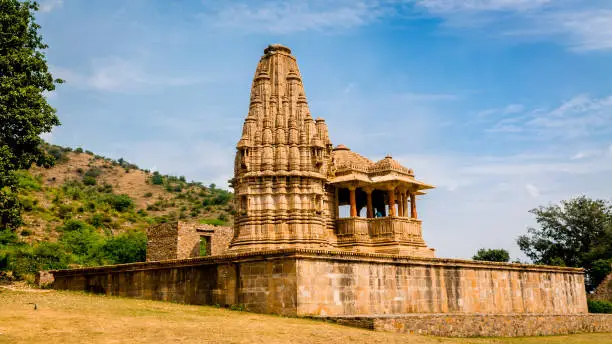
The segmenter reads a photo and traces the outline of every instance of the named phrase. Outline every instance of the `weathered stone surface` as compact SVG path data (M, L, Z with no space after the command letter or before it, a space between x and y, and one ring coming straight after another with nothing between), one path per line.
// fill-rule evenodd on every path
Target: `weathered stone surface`
M58 289L83 290L107 294L197 304L242 304L249 310L258 312L291 315L332 316L447 312L475 314L583 314L587 312L582 269L494 263L432 258L428 259L403 257L376 254L364 254L296 249L273 251L245 253L158 262L140 263L94 268L52 271L55 277L54 287Z
M589 295L591 299L595 300L612 302L612 272L606 276L606 277L599 285L595 290L593 294Z
M35 284L40 287L44 287L52 285L54 281L54 277L53 274L48 271L38 271L35 276Z
M578 333L603 332L612 332L612 315L606 314L591 314L573 315L521 314L488 315L476 314L415 314L415 315L359 317L324 317L325 320L335 322L339 324L381 331L440 336L449 337L505 337L563 335Z
M173 259L181 259L193 257L198 257L200 254L200 242L202 237L206 237L207 247L206 251L207 255L219 255L228 251L230 241L233 235L233 229L229 227L207 225L203 224L182 222L180 221L161 224L147 229L147 261L157 261Z
M250 105L236 152L234 174L231 184L235 191L235 235L229 248L232 252L242 252L285 248L334 249L358 252L375 252L426 257L434 257L434 250L427 247L421 234L421 221L416 218L416 195L434 187L414 179L414 171L404 167L389 156L375 163L341 145L333 149L325 121L320 118L312 119L297 62L290 49L281 45L274 44L267 47L257 66L251 89ZM350 204L350 218L340 219L339 206ZM359 215L362 208L367 208L366 214Z

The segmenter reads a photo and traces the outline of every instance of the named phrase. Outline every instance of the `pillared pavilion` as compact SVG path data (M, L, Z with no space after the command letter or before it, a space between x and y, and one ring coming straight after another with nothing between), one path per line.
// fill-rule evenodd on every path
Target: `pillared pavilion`
M290 49L278 44L267 46L258 64L252 85L249 109L237 147L234 177L230 184L235 190L236 210L234 234L229 249L236 252L266 250L293 247L407 255L433 258L434 249L428 248L422 237L421 221L417 215L417 196L434 187L415 179L414 170L404 167L389 155L376 163L352 151L344 145L333 147L325 121L321 118L313 119L309 109L298 65ZM341 206L350 206L348 213L340 210Z

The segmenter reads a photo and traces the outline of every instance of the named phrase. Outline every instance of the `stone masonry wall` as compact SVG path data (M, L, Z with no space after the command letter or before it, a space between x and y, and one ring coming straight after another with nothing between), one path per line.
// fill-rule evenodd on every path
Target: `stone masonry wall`
M602 332L612 332L612 315L606 314L558 315L490 315L443 314L421 314L413 315L382 317L333 317L325 319L339 324L389 332L393 332L451 337L509 337L563 335L577 333Z
M147 229L147 261L160 261L174 259L182 259L196 257L200 256L200 238L203 236L209 238L209 245L207 248L208 255L220 255L228 252L230 242L233 235L233 229L230 227L216 226L178 221L161 224Z
M113 295L196 304L224 305L240 304L254 312L304 316L347 316L424 313L507 314L583 314L587 312L582 269L438 259L432 259L295 249L245 253L156 262L126 264L104 267L53 271L55 289L83 290Z
M146 261L158 261L177 258L177 234L176 223L165 223L151 227L147 229L147 248Z
M219 255L226 254L229 250L229 245L234 233L233 227L217 226L212 226L214 233L212 237L211 251L211 255Z
M594 293L589 297L594 300L595 300L612 302L612 272L606 276L606 277L599 285L596 289Z
M189 304L230 306L228 305L243 305L252 311L288 315L296 315L296 279L295 258L279 256L266 259L259 257L249 261L237 261L231 258L219 259L208 257L159 262L139 263L93 268L52 271L55 278L53 289L83 291L118 296L166 301Z
M328 259L300 259L298 263L298 314L326 316L425 313L480 313L495 314L520 313L543 314L576 314L587 313L586 297L582 273L571 273L567 270L552 269L540 269L517 265L434 259L429 264L419 260L385 263L371 260L347 261Z

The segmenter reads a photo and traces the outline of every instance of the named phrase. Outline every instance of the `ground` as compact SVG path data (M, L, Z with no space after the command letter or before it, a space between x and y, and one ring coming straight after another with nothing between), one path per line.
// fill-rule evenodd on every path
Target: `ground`
M0 288L0 343L160 343L164 342L181 343L342 343L403 343L426 344L440 343L519 344L561 344L612 343L612 334L583 334L567 336L487 339L456 339L377 332L326 323L321 321L256 314L212 307L185 305L154 301L109 297L73 292L25 289L19 290Z

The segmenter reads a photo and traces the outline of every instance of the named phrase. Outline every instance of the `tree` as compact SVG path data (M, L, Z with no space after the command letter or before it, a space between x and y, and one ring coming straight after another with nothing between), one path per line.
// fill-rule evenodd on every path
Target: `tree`
M483 249L478 250L477 254L473 256L473 260L483 261L502 262L507 262L511 259L508 251L504 249Z
M41 147L42 141L40 134L51 131L53 127L60 124L54 109L48 103L44 94L54 90L56 82L61 84L62 80L54 79L48 69L44 51L47 47L38 31L41 27L35 23L34 12L39 9L37 3L29 1L7 0L0 0L0 230L15 229L21 224L20 206L17 196L16 170L29 168L33 163L43 165L50 162Z
M584 196L580 196L569 200L562 201L558 204L542 206L529 211L535 215L539 228L528 228L528 234L520 236L517 241L520 248L535 264L543 264L576 267L581 267L585 269L587 290L591 290L596 287L610 270L609 265L612 261L612 203L604 200L593 200Z

